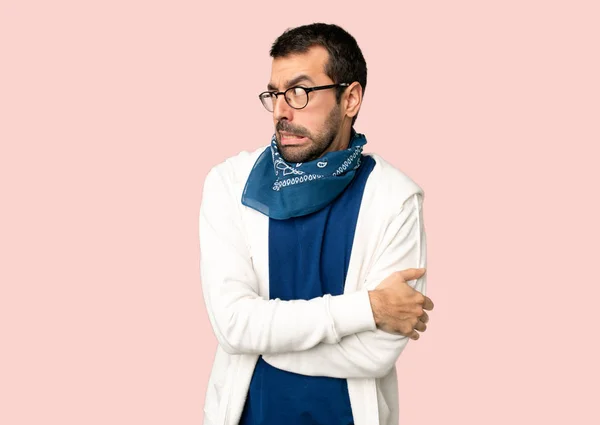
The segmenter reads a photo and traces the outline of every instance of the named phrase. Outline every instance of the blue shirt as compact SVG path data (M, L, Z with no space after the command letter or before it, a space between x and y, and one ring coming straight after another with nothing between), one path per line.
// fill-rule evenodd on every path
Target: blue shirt
M366 182L375 164L374 158L363 156L361 164L351 183L335 200L323 209L308 215L282 220L269 219L269 259L270 299L292 300L303 299L308 300L328 294L335 295L343 294L358 215ZM346 379L306 376L278 369L265 362L261 355L256 365L239 425L350 425L354 424L350 403Z

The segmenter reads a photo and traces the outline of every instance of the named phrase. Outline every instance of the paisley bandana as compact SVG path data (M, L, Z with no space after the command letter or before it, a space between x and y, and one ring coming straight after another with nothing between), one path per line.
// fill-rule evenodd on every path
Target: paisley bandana
M360 165L363 147L367 142L365 136L353 130L348 149L330 152L315 160L303 163L288 163L281 156L277 148L275 134L271 140L271 144L259 157L249 175L242 197L242 204L258 211L274 219L280 220L307 215L320 210L334 200L347 186L352 180L356 171Z

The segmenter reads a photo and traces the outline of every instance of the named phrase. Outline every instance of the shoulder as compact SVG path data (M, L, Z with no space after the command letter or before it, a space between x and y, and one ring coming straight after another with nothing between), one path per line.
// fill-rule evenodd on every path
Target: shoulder
M243 151L235 155L212 167L207 174L204 184L210 186L219 182L223 185L229 186L230 190L237 191L240 186L243 188L250 172L259 157L265 150L269 146L264 146L252 151Z
M375 160L375 165L369 177L365 191L365 195L372 204L386 209L391 212L398 212L407 200L412 199L415 195L422 199L424 196L424 191L414 180L401 170L387 161L377 154L370 153L366 154Z

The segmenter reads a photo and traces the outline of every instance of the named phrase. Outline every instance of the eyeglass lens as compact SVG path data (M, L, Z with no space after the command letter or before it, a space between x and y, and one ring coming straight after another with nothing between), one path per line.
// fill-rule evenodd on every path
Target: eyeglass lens
M285 97L288 104L293 108L300 109L306 106L308 102L308 95L306 91L302 88L298 87L293 87L285 91ZM273 112L274 106L274 100L276 96L275 94L268 92L261 95L261 100L263 104L268 111Z

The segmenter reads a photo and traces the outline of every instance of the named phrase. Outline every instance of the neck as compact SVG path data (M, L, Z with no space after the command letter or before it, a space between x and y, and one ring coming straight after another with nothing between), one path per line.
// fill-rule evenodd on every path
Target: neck
M327 150L322 153L320 157L324 156L328 153L348 149L352 133L352 129L351 124L347 126L345 121L341 128L336 137Z

